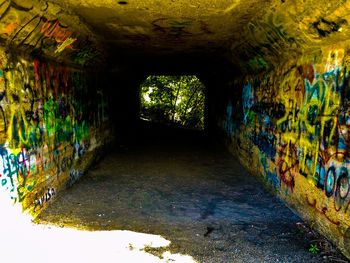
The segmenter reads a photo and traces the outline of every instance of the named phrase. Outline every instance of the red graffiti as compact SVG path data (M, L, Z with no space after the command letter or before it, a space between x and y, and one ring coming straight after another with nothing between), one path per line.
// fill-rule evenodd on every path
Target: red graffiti
M346 213L350 205L350 199L345 209L344 213Z
M68 93L68 86L69 72L67 68L63 68L61 67L57 68L52 66L49 66L44 63L34 60L35 77L36 89L39 90L40 88L40 79L46 81L46 83L50 83L50 91L56 94L59 92L66 94Z
M340 211L342 207L340 205L340 208L337 208L335 199L333 199L334 210L335 209L338 213Z
M316 205L317 205L317 201L318 200L314 199L313 203L310 202L307 193L306 196L306 200L309 206L313 207L318 213L322 215L331 223L337 226L341 225L339 221L335 221L331 219L327 216L327 207L323 207L322 210L319 210Z
M280 177L284 184L293 192L295 184L295 176L298 172L298 166L299 162L295 145L294 145L290 143L289 144L285 144L282 148L279 155L278 165L278 169Z
M36 60L34 60L35 77L36 89L39 90L39 79L38 70L38 66L39 62Z

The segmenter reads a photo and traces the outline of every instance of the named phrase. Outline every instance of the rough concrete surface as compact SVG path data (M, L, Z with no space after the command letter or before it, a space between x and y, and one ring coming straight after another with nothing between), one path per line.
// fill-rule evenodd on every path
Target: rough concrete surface
M113 230L120 229L160 235L171 241L170 252L187 254L202 263L221 262L249 263L254 262L283 262L287 263L316 262L348 262L328 243L322 239L279 200L264 190L256 179L252 176L229 154L219 147L203 146L201 142L207 139L199 133L191 132L175 139L173 133L168 136L149 136L147 141L140 139L131 145L121 146L113 152L108 154L100 163L77 183L60 196L56 201L37 218L36 222L43 224L53 224L61 226L92 230ZM309 251L310 244L318 244L320 250L316 255ZM145 250L155 255L161 255L164 249L149 248Z

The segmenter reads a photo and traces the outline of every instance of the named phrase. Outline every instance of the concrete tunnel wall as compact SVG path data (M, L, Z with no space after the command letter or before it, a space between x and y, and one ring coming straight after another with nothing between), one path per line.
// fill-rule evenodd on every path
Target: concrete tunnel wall
M64 189L70 186L83 175L92 163L97 161L104 146L113 140L112 128L109 124L107 85L104 75L96 69L89 68L89 64L99 51L87 29L79 24L79 30L62 25L55 14L59 11L55 6L43 3L33 6L30 2L19 5L12 1L4 1L0 6L0 173L0 190L7 193L8 199L0 202L10 202L21 205L22 210L35 217ZM74 18L69 17L70 21L80 22Z
M350 167L349 144L349 131L350 118L349 111L350 81L348 43L342 43L337 45L323 47L322 52L306 54L294 59L279 64L272 70L236 78L226 84L220 99L215 100L216 108L217 124L225 134L228 147L246 168L261 179L261 181L312 226L338 246L346 256L350 257L350 186L349 181Z
M8 191L14 202L20 202L24 210L28 210L31 214L36 215L51 201L60 190L71 185L80 178L96 157L94 153L99 147L107 142L109 131L105 126L108 120L106 109L106 103L102 90L96 86L97 80L95 76L79 70L55 64L47 61L35 60L18 56L8 56L2 50L1 59L1 114L0 177L2 190Z

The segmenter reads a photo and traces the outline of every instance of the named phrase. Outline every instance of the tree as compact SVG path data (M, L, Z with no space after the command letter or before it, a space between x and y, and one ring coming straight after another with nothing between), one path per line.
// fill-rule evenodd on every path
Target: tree
M205 102L204 91L205 87L196 76L149 76L141 85L141 116L146 119L161 122L175 123L189 128L202 129L204 128L204 108Z

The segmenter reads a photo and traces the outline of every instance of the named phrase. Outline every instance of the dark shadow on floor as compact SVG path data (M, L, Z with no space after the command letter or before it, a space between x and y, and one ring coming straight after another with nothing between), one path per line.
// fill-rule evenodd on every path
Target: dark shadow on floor
M310 242L314 237L304 226L300 218L293 213L280 201L264 190L256 179L252 176L228 153L220 146L215 145L203 132L154 126L145 122L131 138L111 152L92 170L63 194L46 210L39 216L39 222L95 230L105 230L120 229L161 235L172 242L170 247L173 252L191 255L201 263L218 262L240 262L245 263L254 262L297 262L330 262L320 254L309 253Z

